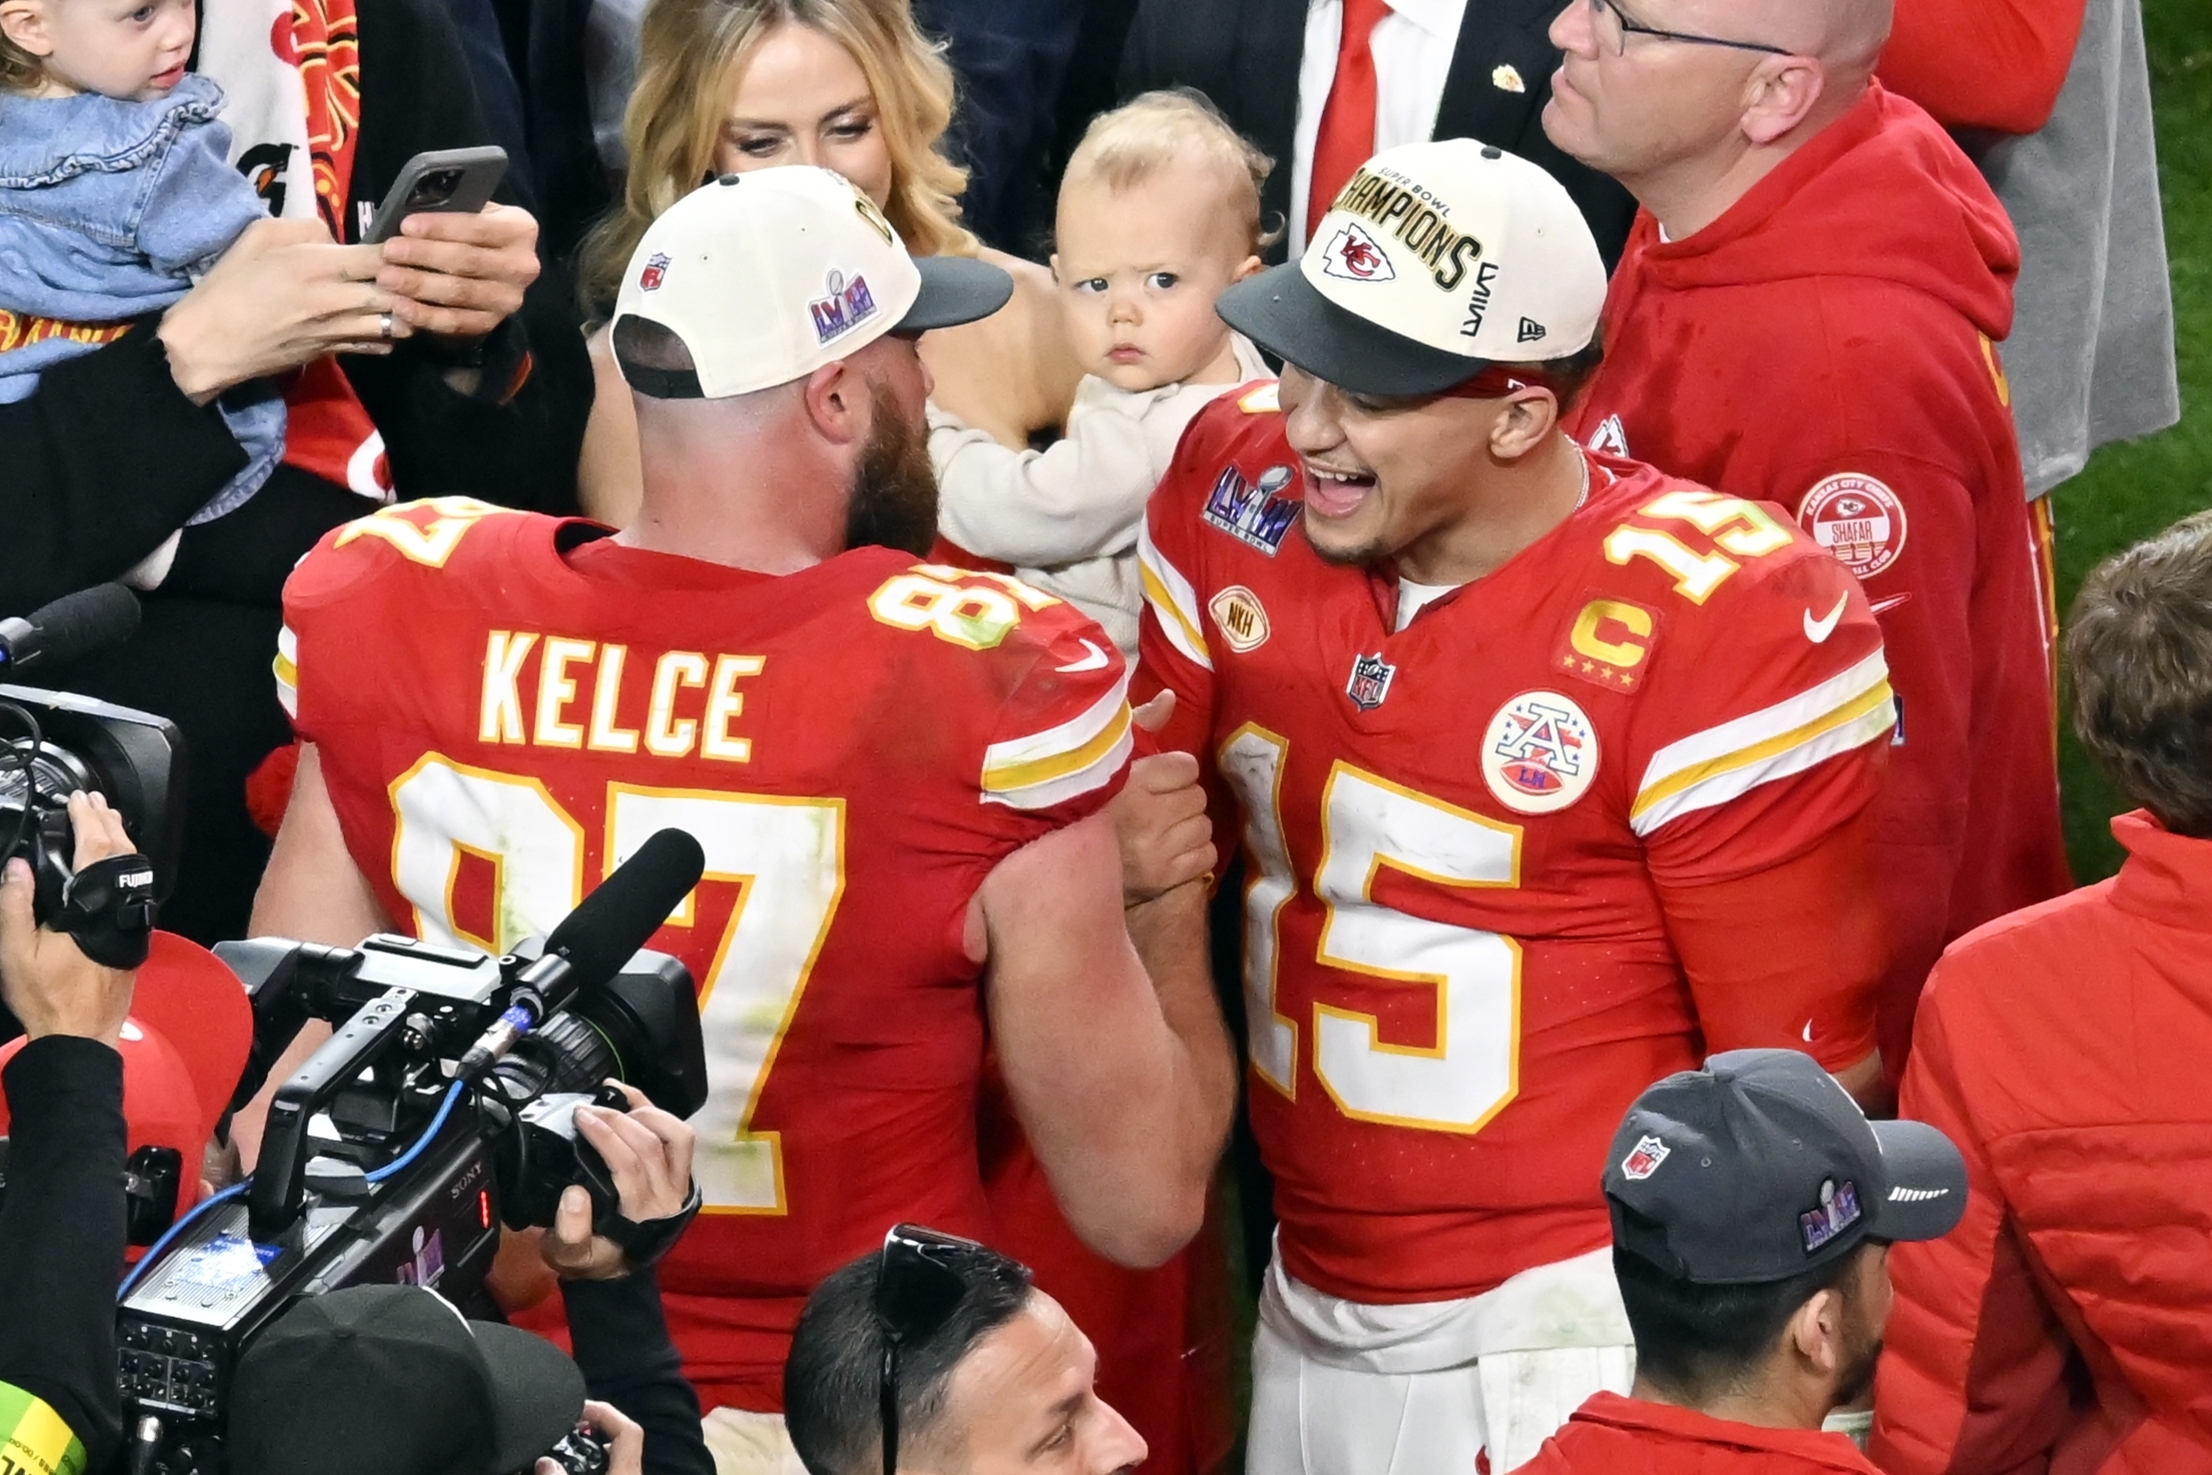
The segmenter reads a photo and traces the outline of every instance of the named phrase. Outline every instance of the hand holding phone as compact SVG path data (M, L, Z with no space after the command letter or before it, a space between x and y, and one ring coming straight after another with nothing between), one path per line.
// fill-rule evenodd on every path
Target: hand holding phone
M363 244L379 244L396 236L406 216L418 213L477 213L483 209L502 180L509 161L504 150L496 146L420 152L408 161L383 199L364 237Z

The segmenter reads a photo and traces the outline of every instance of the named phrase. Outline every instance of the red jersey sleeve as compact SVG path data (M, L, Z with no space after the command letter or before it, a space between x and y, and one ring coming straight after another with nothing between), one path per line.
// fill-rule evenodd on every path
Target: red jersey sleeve
M1186 428L1170 467L1150 498L1139 538L1138 553L1144 604L1140 617L1138 700L1148 700L1163 689L1175 692L1177 708L1156 741L1161 749L1189 752L1207 760L1214 701L1213 631L1200 589L1204 580L1202 530L1198 511L1239 430L1256 413L1273 413L1272 383L1212 401Z
M1743 537L1721 525L1714 546L1738 552L1786 535L1787 545L1754 558L1681 613L1667 682L1654 671L1634 732L1631 826L1640 839L1711 1050L1756 1046L1804 1047L1832 1069L1856 1063L1874 1048L1873 989L1885 955L1860 817L1873 796L1895 718L1879 631L1864 595L1845 569L1776 522L1752 521ZM1668 522L1675 540L1695 537L1677 521Z
M1006 640L1001 665L1007 684L988 735L976 781L981 803L1023 843L1098 811L1121 789L1131 758L1134 728L1128 698L1131 672L1111 640L1096 623L1069 604L1035 590L1006 575L967 573L931 566L923 571L953 584L1005 592L1025 609Z

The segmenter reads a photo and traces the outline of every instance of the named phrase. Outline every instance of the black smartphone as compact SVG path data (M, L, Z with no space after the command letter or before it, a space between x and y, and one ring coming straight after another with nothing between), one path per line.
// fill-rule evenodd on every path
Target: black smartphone
M509 160L504 150L496 145L420 153L411 158L383 199L362 243L378 244L396 235L407 215L424 212L476 213L484 207L504 176Z

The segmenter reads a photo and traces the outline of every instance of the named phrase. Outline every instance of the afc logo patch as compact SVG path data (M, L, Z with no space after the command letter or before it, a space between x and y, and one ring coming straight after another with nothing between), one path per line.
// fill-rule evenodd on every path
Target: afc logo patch
M1649 1179L1671 1152L1670 1148L1654 1135L1647 1134L1642 1136L1621 1164L1621 1171L1626 1178L1638 1181Z
M663 284L667 270L671 263L669 257L663 253L654 253L647 261L640 273L639 286L641 291L651 292L659 289Z
M1524 814L1548 814L1570 807L1590 789L1599 765L1599 744L1594 725L1574 700L1556 692L1531 690L1513 698L1498 710L1484 735L1479 757L1484 777L1493 795L1508 808Z
M1839 473L1814 484L1799 506L1799 520L1806 531L1859 579L1868 579L1890 567L1903 552L1907 537L1906 511L1900 498L1880 480L1854 473Z
M1201 511L1204 522L1273 558L1302 506L1298 499L1281 495L1293 480L1289 466L1270 466L1261 473L1255 486L1232 464L1222 470Z

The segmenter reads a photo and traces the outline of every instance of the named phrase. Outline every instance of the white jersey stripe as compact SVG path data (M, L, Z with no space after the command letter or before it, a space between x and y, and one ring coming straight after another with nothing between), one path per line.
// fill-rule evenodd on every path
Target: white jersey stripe
M1640 796L1631 811L1631 829L1643 838L1680 815L1724 804L1761 785L1807 770L1820 762L1887 736L1895 726L1895 709L1886 679L1874 690L1795 731L1714 760L1674 776L1667 783Z
M297 719L297 642L294 634L287 625L280 627L277 653L272 664L280 704L291 718Z
M1012 787L986 786L982 802L1001 804L1016 810L1044 810L1109 783L1122 771L1133 749L1133 726L1125 704L1120 722L1100 736L1107 740L1090 760L1070 770Z
M1150 539L1148 526L1141 524L1138 548L1141 581L1146 602L1152 609L1169 641L1182 655L1210 672L1213 668L1201 621L1197 596L1190 582L1166 560Z
M1698 779L1697 770L1781 738L1860 700L1878 686L1886 686L1887 666L1878 649L1850 668L1800 694L1667 745L1654 754L1640 783L1635 803L1638 808Z

